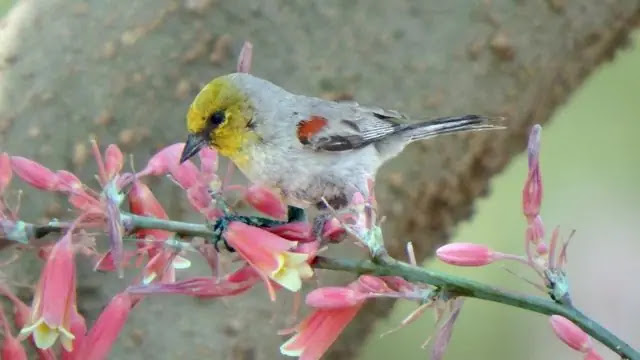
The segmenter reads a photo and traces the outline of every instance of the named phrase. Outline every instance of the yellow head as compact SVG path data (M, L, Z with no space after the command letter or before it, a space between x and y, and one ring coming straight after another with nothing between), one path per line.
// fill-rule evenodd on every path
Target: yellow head
M214 79L202 89L191 104L186 117L186 124L189 135L181 157L181 162L185 161L196 154L203 147L208 145L215 148L219 153L232 159L240 161L243 154L243 148L249 140L256 137L249 127L254 113L248 98L234 83L232 76L226 75Z

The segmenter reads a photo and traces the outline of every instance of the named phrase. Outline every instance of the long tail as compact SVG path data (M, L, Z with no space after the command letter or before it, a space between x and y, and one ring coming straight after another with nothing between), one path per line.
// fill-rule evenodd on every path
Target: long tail
M501 117L489 117L477 115L465 115L463 116L439 118L418 123L404 125L395 133L401 135L409 141L419 140L444 134L459 132L499 129L504 129L505 126L498 124L505 119Z

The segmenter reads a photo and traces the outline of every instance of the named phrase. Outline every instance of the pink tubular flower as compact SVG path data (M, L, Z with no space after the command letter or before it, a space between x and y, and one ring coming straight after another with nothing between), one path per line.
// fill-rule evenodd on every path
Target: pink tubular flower
M245 194L245 200L255 209L262 213L277 219L281 219L283 220L287 218L287 207L282 198L275 193L270 189L264 186L252 185L247 190Z
M460 313L463 303L463 298L456 298L451 304L451 313L449 317L438 329L435 335L434 343L431 351L431 355L430 359L435 360L441 360L444 356L445 350L446 350L451 339L454 325Z
M159 176L164 175L170 171L171 167L179 163L180 156L186 143L177 143L172 145L171 145L164 148L151 157L146 166L142 171L138 173L138 176L145 176L149 175L154 176Z
M354 289L346 287L324 287L313 290L306 297L306 304L309 306L320 309L332 309L350 307L360 305L367 296Z
M375 276L371 275L361 275L357 281L357 288L363 291L371 293L383 293L387 292L391 290L385 281L380 277Z
M56 190L58 180L56 174L51 170L36 162L26 158L18 156L11 156L11 163L13 170L17 176L31 186L41 190L48 191Z
M3 310L0 307L0 322L2 322L2 327L3 331L4 339L1 346L0 353L2 359L11 360L28 360L27 355L25 350L21 343L11 334L11 330Z
M113 272L117 270L116 265L114 262L113 255L111 251L106 252L108 253L102 254L98 253L94 254L95 263L94 266L94 271L109 272ZM123 265L125 266L129 265L130 261L136 254L134 251L124 251Z
M530 134L528 146L528 162L529 170L527 180L522 192L522 197L523 211L526 217L531 220L539 214L542 198L542 194L543 190L539 162L540 137L541 131L540 125L534 125Z
M198 185L188 188L186 192L187 198L194 209L204 214L210 209L213 202L207 186L202 185Z
M72 333L75 337L74 343L77 350L82 344L86 335L87 329L86 323L84 317L76 311L74 311L71 316L71 322L70 329ZM62 360L77 360L73 351L70 352L63 348L62 350L61 357Z
M178 256L174 253L165 249L161 249L160 251L156 252L154 256L149 259L143 270L143 283L149 283L155 281L170 283L175 282L176 275L175 272L176 269L184 269L189 268L191 264L190 261L185 258Z
M117 339L128 318L131 309L137 301L129 294L125 292L115 295L110 302L97 319L75 353L75 359L84 359L99 360L106 359L114 343Z
M603 357L593 349L590 350L584 354L583 360L603 360Z
M172 251L167 251L162 245L165 241L171 237L172 233L167 231L155 229L141 229L136 232L136 237L142 240L149 240L153 244L148 244L142 241L138 243L138 249L146 249L149 257L149 261L143 270L145 283L153 281L157 279L163 282L175 282L175 269L180 269L189 267L190 263L185 259L182 261L175 261L184 259L174 255ZM129 192L128 196L130 211L135 214L163 219L168 219L167 213L148 187L143 182L135 181Z
M198 153L200 160L200 172L206 176L214 176L218 168L217 152L209 147L205 147Z
M526 241L532 244L538 244L543 240L545 231L544 226L540 215L536 215L528 221L527 228L525 232Z
M55 190L67 194L69 203L78 209L86 212L93 211L99 214L102 210L100 201L88 193L82 183L75 174L65 170L60 170L56 172L57 182Z
M311 227L309 223L300 221L301 222L292 222L267 228L268 231L279 236L289 240L303 242L307 242L315 240L312 236L311 231Z
M177 163L169 167L171 175L180 186L184 189L190 188L196 184L198 180L199 170L192 161L188 160L180 164Z
M388 276L380 277L369 275L362 275L357 280L345 287L329 287L319 288L309 293L306 298L306 304L317 309L291 331L297 333L280 347L281 353L290 356L296 356L304 360L312 360L319 359L337 338L343 330L356 315L366 300L370 298L384 297L399 298L409 298L415 300L430 301L431 289L416 286L399 277ZM417 318L419 314L413 317Z
M45 263L38 283L33 301L31 315L29 324L21 329L21 336L32 334L37 347L41 349L49 349L60 336L61 345L68 351L73 351L73 341L75 337L71 331L71 316L75 312L76 290L76 279L74 257L71 239L71 233L74 229L70 229L54 246Z
M0 195L2 194L10 182L12 177L12 173L10 157L7 153L0 153Z
M602 360L602 356L598 354L594 348L590 338L586 333L571 321L559 315L552 315L550 318L550 323L557 337L571 348L584 354L584 360Z
M29 323L31 308L24 303L14 294L7 288L1 285L0 286L0 293L9 299L13 307L13 311L14 323L17 328L22 328ZM36 351L40 360L55 360L56 358L52 349L41 349L36 347ZM35 342L33 336L29 336L29 340L35 347Z
M267 231L238 222L232 222L224 234L226 240L265 280L268 287L271 299L275 301L275 291L268 278L288 289L295 292L301 288L301 279L309 278L314 274L307 261L310 255L302 253L295 253L291 251L298 243L289 241Z
M124 157L121 151L118 146L114 144L110 144L105 151L105 170L107 179L111 179L122 170L124 163Z
M221 279L217 279L213 277L195 277L172 283L159 283L129 287L127 291L132 294L148 295L153 294L172 294L192 296L200 298L211 298L233 296L241 294L245 292L255 285L261 278L253 268L247 265Z
M558 338L574 350L581 352L586 352L592 348L592 344L589 337L582 329L566 318L559 315L552 315L549 320L554 332Z
M70 172L65 170L60 170L56 172L56 176L58 180L57 190L67 192L69 193L81 190L83 186L81 181L79 180L77 176Z
M346 232L343 226L338 219L334 218L326 222L323 229L322 237L332 242L338 242L343 236Z
M282 354L289 356L299 357L300 360L315 360L319 359L333 343L346 326L350 323L362 307L362 303L348 307L329 309L317 309L301 322L294 330L297 333L281 346L280 350Z
M162 219L169 219L168 215L151 190L144 184L135 180L128 194L128 199L130 211L134 214ZM148 239L152 241L161 243L168 239L171 235L171 232L154 229L139 229L135 234L138 239ZM138 242L138 248L144 248L145 246L144 242ZM150 256L153 256L158 249L154 248Z
M8 288L0 284L0 293L8 299L12 303L13 309L14 322L16 327L20 328L24 327L27 323L29 319L31 311L29 307L24 303Z
M451 265L464 266L483 266L492 263L496 258L494 253L491 249L484 245L469 243L451 243L443 246L436 250L436 256L442 261Z
M251 42L245 41L238 57L237 66L237 72L248 73L250 72L252 60L252 54L253 46Z

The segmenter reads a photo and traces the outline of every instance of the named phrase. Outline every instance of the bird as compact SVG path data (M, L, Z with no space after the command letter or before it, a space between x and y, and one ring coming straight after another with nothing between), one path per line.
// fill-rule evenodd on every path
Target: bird
M398 155L409 144L415 141L432 138L443 134L503 128L500 117L476 115L453 116L414 120L395 110L386 110L380 107L362 105L353 101L335 101L292 93L269 81L248 73L237 72L216 77L202 88L189 107L186 116L187 139L180 160L180 164L197 154L203 147L208 146L230 159L252 183L265 186L279 194L287 205L303 209L314 208L321 211L338 210L346 208L356 193L368 196L368 179L373 179L381 165Z

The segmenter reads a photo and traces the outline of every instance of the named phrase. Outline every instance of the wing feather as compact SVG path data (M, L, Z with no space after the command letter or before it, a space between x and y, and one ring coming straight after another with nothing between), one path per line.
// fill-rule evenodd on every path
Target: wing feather
M324 126L320 127L316 126L313 134L306 133L304 137L299 136L300 143L316 151L347 151L361 148L381 140L390 135L394 134L402 124L399 120L406 120L404 116L398 112L369 107L363 107L354 102L341 102L333 103L329 106L325 103L312 107L312 112L307 118L298 123L299 129L302 125L306 129L311 128L308 123L313 120L314 125L320 123L315 119L324 119Z

